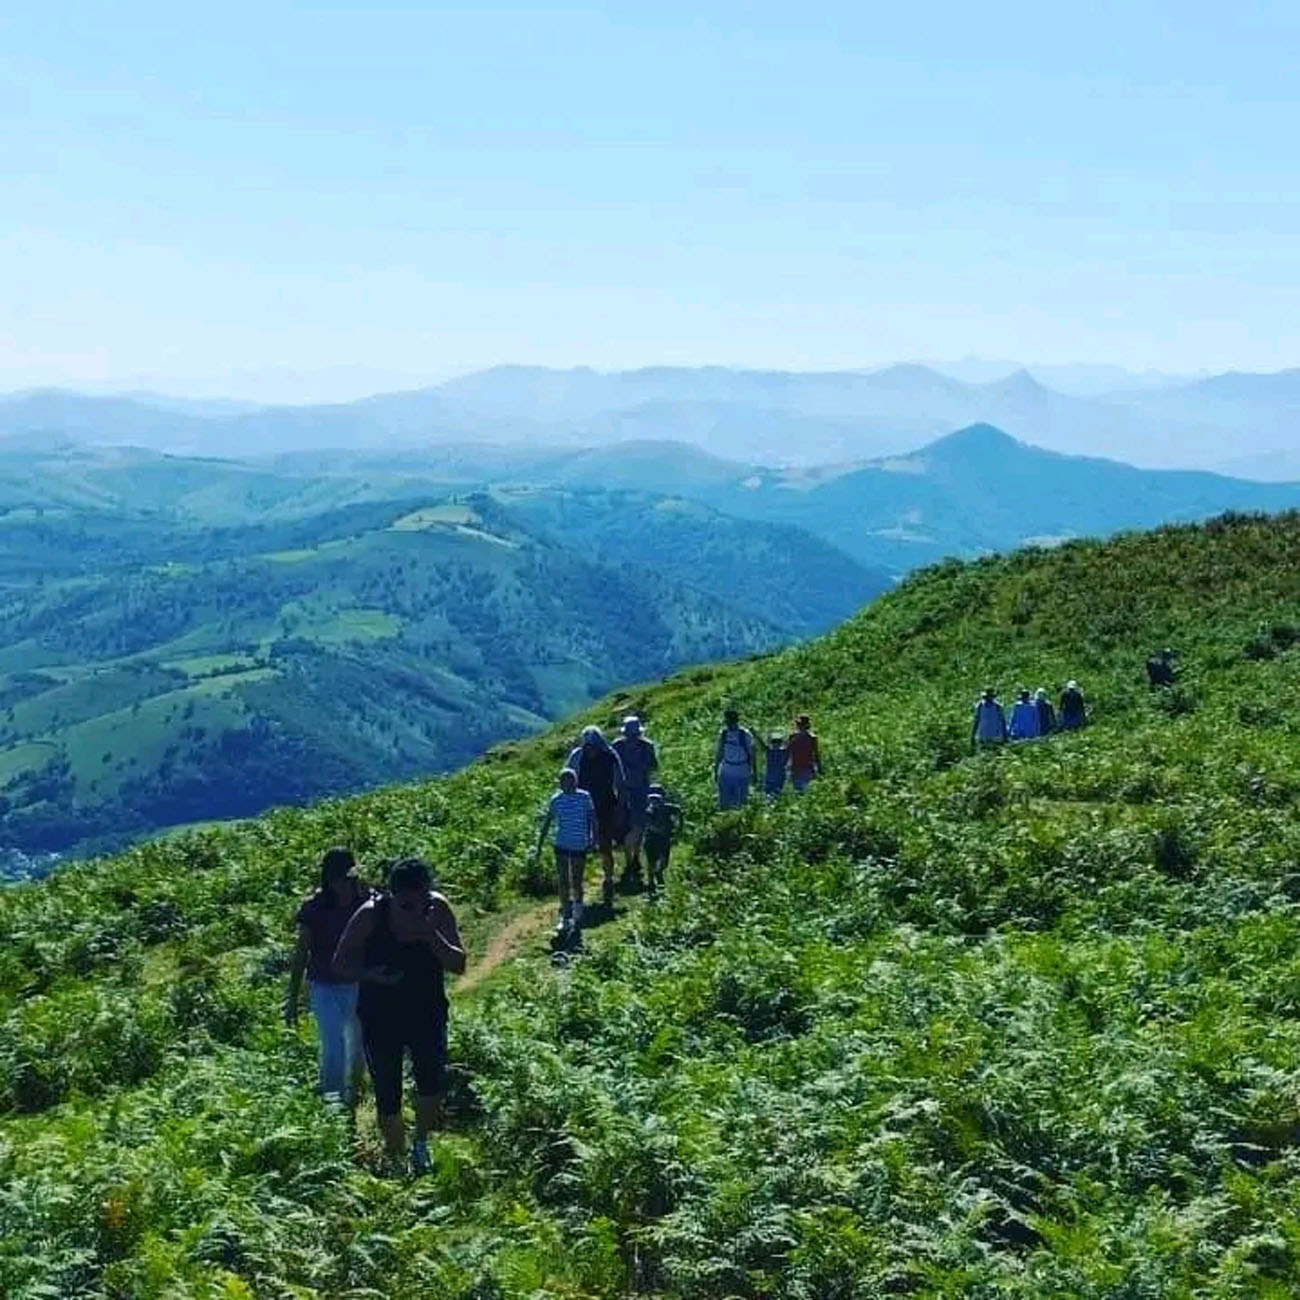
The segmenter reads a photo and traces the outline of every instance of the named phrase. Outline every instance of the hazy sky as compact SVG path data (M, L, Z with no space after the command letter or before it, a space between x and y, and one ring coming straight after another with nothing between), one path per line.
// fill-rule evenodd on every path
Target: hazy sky
M679 4L670 0L595 9L290 6L267 0L201 5L49 2L3 6L0 30L0 388L45 383L140 385L274 397L337 396L502 361L604 366L698 362L820 368L972 355L1188 370L1300 366L1300 89L1295 72L1300 6L1294 3L969 4Z

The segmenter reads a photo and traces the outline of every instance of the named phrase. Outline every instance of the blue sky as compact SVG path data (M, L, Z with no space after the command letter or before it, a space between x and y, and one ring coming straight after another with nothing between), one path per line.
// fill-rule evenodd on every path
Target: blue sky
M295 6L279 4L65 4L7 6L0 22L0 389L53 382L284 397L335 396L499 362L864 367L907 358L1003 357L1185 371L1300 366L1300 93L1294 71L1300 14L1297 4L776 4L612 6L588 9Z

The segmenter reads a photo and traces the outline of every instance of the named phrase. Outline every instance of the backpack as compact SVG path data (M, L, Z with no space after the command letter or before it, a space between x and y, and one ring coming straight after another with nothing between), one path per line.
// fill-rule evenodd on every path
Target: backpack
M747 767L751 765L752 755L750 738L743 728L728 728L722 732L722 764L728 766Z

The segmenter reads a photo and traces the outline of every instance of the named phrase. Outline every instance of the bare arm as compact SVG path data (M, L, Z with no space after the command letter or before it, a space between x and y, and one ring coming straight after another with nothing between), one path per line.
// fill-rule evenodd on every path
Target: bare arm
M553 821L553 811L548 803L540 828L536 851L539 855Z
M291 959L289 981L284 1011L285 1020L288 1025L296 1024L304 974L308 961L310 946L310 931L300 922L297 927L297 936L295 948Z
M467 957L454 915L446 899L440 894L434 893L431 897L431 905L427 917L429 927L425 938L442 968L455 974L464 974L467 962Z
M374 931L375 915L373 903L366 903L352 917L345 928L333 957L332 968L335 975L346 982L356 982L366 979L367 973L364 969L364 958L365 948Z

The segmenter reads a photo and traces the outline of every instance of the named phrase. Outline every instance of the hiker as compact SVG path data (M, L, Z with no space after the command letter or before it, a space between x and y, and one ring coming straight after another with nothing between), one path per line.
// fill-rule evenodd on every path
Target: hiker
M433 888L430 869L423 859L408 856L390 869L386 892L365 902L345 928L333 961L336 977L360 983L358 1011L380 1127L388 1155L396 1160L404 1157L405 1135L402 1111L402 1077L404 1058L409 1052L416 1086L414 1141L411 1150L412 1170L421 1175L432 1168L426 1138L437 1122L447 1054L448 1006L444 972L464 973L466 954L449 901Z
M655 745L644 736L641 719L634 715L624 719L621 736L613 742L613 748L622 764L628 829L624 844L625 863L623 880L625 887L632 887L639 878L641 869L640 853L645 824L648 792L658 768L658 757Z
M812 730L809 715L801 714L796 718L795 727L788 739L789 765L791 783L796 792L802 793L813 779L821 774L821 759L818 738Z
M1165 648L1157 655L1147 658L1146 667L1150 689L1154 690L1172 686L1175 680L1174 653L1171 649Z
M308 981L309 1002L316 1027L319 1049L318 1094L350 1104L355 1100L362 1071L361 1034L357 1014L358 986L354 980L342 980L333 971L332 962L340 937L354 913L373 892L356 875L356 859L349 848L336 847L325 853L319 866L319 886L297 911L297 941L292 958L284 1014L287 1025L297 1026L304 973Z
M550 797L539 835L537 851L539 855L548 830L554 825L555 831L553 845L558 880L559 914L556 931L557 939L575 938L580 932L583 919L584 882L587 854L597 845L598 833L596 809L590 794L579 788L577 772L567 766L559 775L557 792Z
M985 689L975 706L972 733L972 745L981 748L994 747L1002 744L1008 739L1008 728L1005 714L994 689L990 687Z
M1070 680L1063 691L1060 700L1059 725L1062 732L1082 729L1087 723L1085 698L1076 680Z
M767 799L775 799L784 789L786 783L790 754L788 738L784 732L773 731L764 746L765 762L764 790Z
M566 765L577 774L578 788L589 793L595 808L597 823L597 847L601 856L604 872L602 889L605 907L612 906L614 899L614 846L624 838L626 821L624 806L625 779L620 758L597 726L588 726L582 732L579 745L572 751Z
M1039 736L1050 736L1057 728L1057 713L1051 702L1046 688L1039 688L1034 694L1034 701L1038 714Z
M1039 737L1039 713L1035 703L1031 698L1028 689L1023 689L1018 692L1018 697L1013 707L1008 726L1008 733L1011 740L1016 741L1030 740Z
M680 831L683 819L683 811L679 805L668 800L662 786L653 785L648 792L644 847L648 872L648 888L653 898L664 885L674 836Z
M751 780L756 776L756 744L752 733L741 725L739 711L729 708L724 714L724 724L716 742L713 768L718 794L718 807L723 810L741 808L748 800Z

